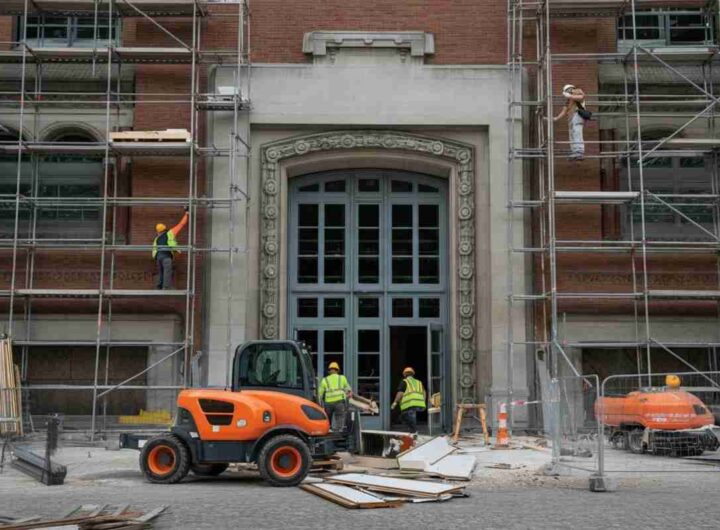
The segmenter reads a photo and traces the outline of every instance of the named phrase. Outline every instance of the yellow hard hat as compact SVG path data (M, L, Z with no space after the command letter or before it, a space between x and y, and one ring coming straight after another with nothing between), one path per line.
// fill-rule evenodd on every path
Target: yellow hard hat
M665 379L665 383L667 387L673 388L677 388L681 385L681 380L679 376L675 375L667 375Z
M405 367L403 371L403 375L410 373L410 374L414 375L415 373L414 369L411 367Z
M335 370L340 371L340 367L338 363L336 362L331 362L328 367L329 370Z
M156 232L162 232L166 230L167 229L166 225L162 223L158 223L155 228Z

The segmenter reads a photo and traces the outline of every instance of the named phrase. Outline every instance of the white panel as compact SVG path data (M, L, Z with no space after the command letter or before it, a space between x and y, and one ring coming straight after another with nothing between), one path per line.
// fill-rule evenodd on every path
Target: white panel
M384 490L395 490L427 496L428 495L437 496L457 490L459 487L455 485L397 478L351 473L328 478L327 482L334 482L360 486L370 489L381 488Z
M450 445L448 437L442 436L433 439L404 453L397 458L400 469L410 469L423 471L427 469L427 466L434 464L439 460L455 451L457 449Z
M453 479L464 479L469 480L472 476L476 463L476 457L472 455L467 455L451 454L441 459L436 463L426 467L426 472L439 475L444 478Z

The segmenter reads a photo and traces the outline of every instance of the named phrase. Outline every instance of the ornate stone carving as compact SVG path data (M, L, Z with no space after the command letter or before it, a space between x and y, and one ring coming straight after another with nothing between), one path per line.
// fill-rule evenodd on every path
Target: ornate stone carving
M260 282L261 331L263 339L277 339L279 331L279 277L280 257L277 250L280 238L280 179L279 163L286 159L324 151L359 149L382 149L420 153L452 162L456 168L455 198L456 240L451 248L456 250L455 284L457 296L455 302L455 353L458 367L457 374L458 400L471 401L477 398L474 373L476 358L475 320L476 296L475 287L474 148L458 142L392 131L360 130L330 132L292 138L262 146L262 174L260 211L261 215L261 275Z

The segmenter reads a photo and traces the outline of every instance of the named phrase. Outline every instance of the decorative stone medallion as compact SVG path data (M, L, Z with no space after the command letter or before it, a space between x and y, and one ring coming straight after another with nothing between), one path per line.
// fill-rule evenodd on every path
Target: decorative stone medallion
M280 163L284 160L313 153L357 149L379 149L422 154L454 163L458 177L455 186L456 239L453 246L456 251L455 284L456 289L455 312L455 353L457 360L457 377L458 399L463 402L472 401L477 398L474 373L476 358L475 317L476 297L474 277L475 270L474 179L474 148L456 141L426 137L402 132L377 130L328 132L292 138L267 144L261 148L262 177L260 210L261 214L261 274L260 285L261 331L263 339L277 339L279 332L280 279L277 273L280 267L280 256L276 248L280 239L282 216L277 214L280 210Z

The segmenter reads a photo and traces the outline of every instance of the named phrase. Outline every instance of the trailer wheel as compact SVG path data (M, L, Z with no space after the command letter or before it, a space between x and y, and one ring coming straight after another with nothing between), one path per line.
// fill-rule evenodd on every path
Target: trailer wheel
M626 436L627 436L628 449L633 453L637 454L641 454L645 453L645 448L643 442L643 430L639 429L635 429L627 432Z
M619 430L613 432L610 437L610 442L613 449L624 450L628 450L628 438L625 432Z
M308 474L312 463L312 456L306 443L297 436L286 434L273 437L264 444L258 456L257 463L262 478L273 486L294 486L300 483Z
M181 481L188 474L190 467L190 456L187 448L180 438L171 434L165 434L150 439L144 446L140 455L140 466L147 480L154 483L173 484Z
M229 464L225 463L218 463L214 464L191 464L191 470L195 475L202 476L217 476L221 474L228 468Z

